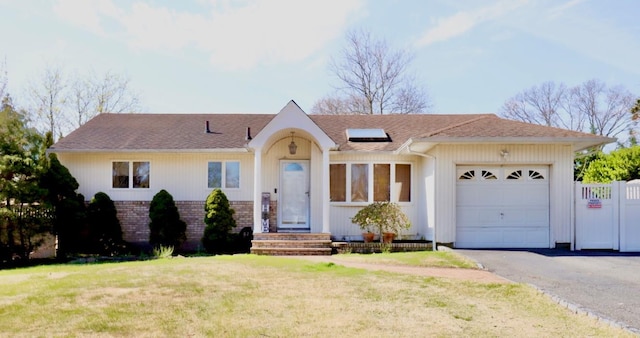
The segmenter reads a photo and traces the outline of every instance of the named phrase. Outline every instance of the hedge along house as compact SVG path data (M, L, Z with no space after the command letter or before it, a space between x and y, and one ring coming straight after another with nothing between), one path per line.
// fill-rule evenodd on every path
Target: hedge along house
M615 141L605 137L502 119L492 114L464 115L307 115L292 100L277 114L100 114L50 148L80 183L79 192L89 198L99 191L106 192L115 201L126 241L142 243L148 242L148 208L153 195L163 188L173 195L182 217L188 224L186 248L196 249L203 233L204 201L213 188L222 188L236 211L238 228L251 227L254 233L322 233L334 240L359 240L362 231L349 220L362 207L374 201L396 201L412 221L412 226L402 237L450 243L457 247L492 248L547 248L572 241L573 162L575 151Z

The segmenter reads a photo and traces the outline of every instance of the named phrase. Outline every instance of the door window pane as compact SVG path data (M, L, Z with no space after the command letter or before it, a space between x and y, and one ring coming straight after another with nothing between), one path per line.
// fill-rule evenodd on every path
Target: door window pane
M368 202L368 164L353 164L351 167L351 202Z
M398 190L398 202L410 202L411 198L411 165L407 164L396 164L395 182Z
M330 164L330 201L335 202L346 202L346 164Z
M150 170L150 166L149 162L133 162L133 188L149 188L149 182L150 178L149 176Z
M240 162L225 162L225 188L239 188L240 172Z
M113 162L112 167L112 188L129 188L129 162Z
M374 202L383 201L390 201L390 164L374 164Z

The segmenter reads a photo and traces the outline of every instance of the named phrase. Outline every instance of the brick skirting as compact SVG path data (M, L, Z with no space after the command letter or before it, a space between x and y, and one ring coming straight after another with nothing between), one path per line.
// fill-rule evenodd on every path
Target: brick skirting
M131 243L145 247L148 247L149 235L149 209L150 201L113 201L117 210L117 216L120 221L124 240ZM205 214L204 207L205 201L175 201L176 205L180 214L180 218L187 223L187 227L186 234L187 240L183 245L181 249L186 250L198 250L201 246L201 239L203 235L205 226L204 219ZM238 232L245 227L253 227L253 201L230 201L231 208L235 210L234 218L235 218L237 225L233 232ZM270 214L270 231L275 232L276 226L276 208L277 202L272 200Z

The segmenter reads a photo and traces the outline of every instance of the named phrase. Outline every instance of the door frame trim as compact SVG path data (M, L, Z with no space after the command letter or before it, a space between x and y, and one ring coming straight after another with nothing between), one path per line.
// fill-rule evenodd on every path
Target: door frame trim
M282 194L284 168L283 164L288 163L298 163L302 162L306 163L307 171L306 177L307 193L306 227L297 229L284 227L282 223L283 200L282 195L280 195L278 199L277 216L276 228L278 232L302 232L306 233L310 232L311 226L310 222L311 214L310 187L311 189L311 163L310 159L280 159L278 171L279 179L279 188L280 194Z

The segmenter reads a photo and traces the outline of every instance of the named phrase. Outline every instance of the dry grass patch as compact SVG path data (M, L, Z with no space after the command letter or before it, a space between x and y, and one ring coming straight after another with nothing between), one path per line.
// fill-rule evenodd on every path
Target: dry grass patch
M477 269L477 264L473 261L452 251L418 251L414 252L379 253L373 254L341 254L332 256L337 260L365 263L395 265L402 265L426 267L441 267L454 268Z
M0 299L13 301L0 302L0 336L217 336L221 337L358 336L403 336L408 337L439 336L625 336L627 332L609 327L590 318L573 314L525 285L464 283L440 279L348 268L330 263L319 263L289 258L239 255L78 266L48 266L0 272ZM58 278L48 278L54 272Z

